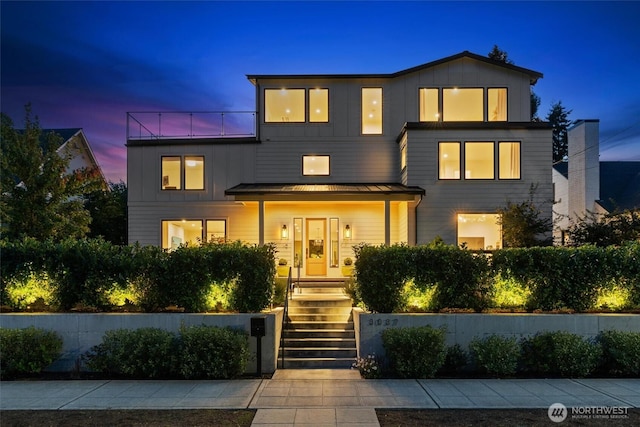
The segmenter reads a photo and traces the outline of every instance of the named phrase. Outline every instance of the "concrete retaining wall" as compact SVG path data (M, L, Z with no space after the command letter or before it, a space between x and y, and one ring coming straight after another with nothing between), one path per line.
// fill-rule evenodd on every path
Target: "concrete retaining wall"
M606 330L632 331L640 332L640 315L614 314L452 314L372 314L354 310L353 314L359 327L356 333L359 342L358 351L359 357L365 357L369 354L384 355L381 336L382 331L388 328L412 327L429 325L437 328L446 327L446 342L448 346L458 344L465 349L473 338L496 334L508 337L514 337L518 339L531 336L538 332L559 330L573 333L586 337L594 337L600 332Z
M0 328L20 329L32 326L57 332L63 339L63 355L46 370L56 372L72 371L76 366L79 356L86 352L93 346L101 343L106 331L117 329L136 329L149 327L158 328L177 333L182 325L187 326L205 325L243 329L249 334L251 317L265 316L266 336L262 338L262 373L275 373L282 325L283 311L280 307L268 313L230 314L171 313L149 314L91 313L36 314L18 313L0 314ZM246 373L257 373L256 354L257 338L249 336L249 347L252 357L247 366Z

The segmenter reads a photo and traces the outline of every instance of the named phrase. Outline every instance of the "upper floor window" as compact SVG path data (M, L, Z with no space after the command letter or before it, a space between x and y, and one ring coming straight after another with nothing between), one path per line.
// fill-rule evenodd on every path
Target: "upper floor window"
M465 179L494 179L494 142L465 142Z
M362 134L382 134L382 88L362 88L362 100L361 105L362 109L361 128Z
M264 95L265 99L265 122L270 123L285 123L289 122L298 123L304 123L307 119L307 110L308 112L308 122L328 122L329 118L328 107L328 89L316 88L308 90L308 106L306 98L306 89L265 89Z
M326 176L330 175L330 157L326 155L319 156L311 155L305 155L302 159L302 163L303 175L308 176Z
M520 142L499 142L499 179L520 179Z
M488 102L488 121L507 121L507 88L489 88L487 92Z
M183 187L183 173L184 175L184 190L204 190L204 157L202 156L169 156L163 156L161 162L161 174L162 178L161 185L162 190L181 190Z
M440 116L439 109L439 88L421 88L419 92L420 112L420 121L422 122L439 121Z
M460 179L460 142L439 142L439 179Z
M484 121L483 104L483 88L445 88L443 91L443 121Z

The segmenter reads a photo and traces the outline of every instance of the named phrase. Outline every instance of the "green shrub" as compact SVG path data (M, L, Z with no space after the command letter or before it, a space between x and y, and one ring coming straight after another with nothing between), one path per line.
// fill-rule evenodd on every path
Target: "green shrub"
M44 330L33 327L23 329L10 329L0 328L0 378L4 379L13 377L23 374L32 374L40 372L54 361L60 357L63 344L61 337L53 331Z
M602 365L603 370L609 375L631 376L636 377L640 376L640 332L627 332L608 330L600 333L597 338L602 347L603 354Z
M472 358L477 369L492 376L503 377L515 374L520 356L521 349L519 344L515 338L508 338L493 334L485 337L481 339L477 338L472 340L469 346Z
M102 343L94 347L82 357L86 364L92 370L105 373L137 378L166 378L174 375L177 369L176 356L178 348L175 335L170 332L156 328L141 328L134 330L120 329L108 331L104 335Z
M248 338L245 332L227 328L223 328L202 325L182 328L180 332L180 373L182 377L189 379L223 379L237 377L245 371L249 358Z
M560 331L538 333L533 337L522 340L522 358L525 369L536 375L544 376L575 377L584 377L590 375L598 366L602 352L599 344L585 340L576 334Z
M435 329L429 326L404 328L387 329L382 332L382 341L391 369L399 376L403 378L431 378L441 367L446 359L445 329Z
M466 351L458 344L453 344L455 345L447 347L444 363L438 372L438 376L457 376L461 374L467 366L469 357Z

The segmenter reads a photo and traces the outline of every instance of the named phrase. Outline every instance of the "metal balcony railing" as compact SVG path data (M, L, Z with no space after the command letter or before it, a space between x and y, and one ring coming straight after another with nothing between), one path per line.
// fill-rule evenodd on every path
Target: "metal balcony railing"
M127 112L127 140L162 139L228 138L243 137L256 137L256 112L250 111L239 111L183 112Z

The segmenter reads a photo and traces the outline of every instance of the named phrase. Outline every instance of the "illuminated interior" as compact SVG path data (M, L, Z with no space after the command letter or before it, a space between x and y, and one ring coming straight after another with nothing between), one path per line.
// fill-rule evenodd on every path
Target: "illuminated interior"
M182 244L190 243L191 244L199 244L199 241L202 237L203 226L201 220L166 220L162 222L162 245L163 249L174 250Z
M382 88L362 88L362 134L382 134Z
M328 111L328 89L309 89L309 122L329 122Z
M421 88L419 92L420 101L420 121L422 122L439 121L440 116L439 112L438 101L438 95L439 89L435 88Z
M162 157L162 174L161 172L162 179L161 188L164 190L181 190L181 157L177 156L175 157Z
M329 156L303 156L303 175L308 176L326 176L330 174L329 163Z
M494 179L494 142L465 142L465 179Z
M520 179L520 142L499 142L499 179Z
M460 142L439 142L439 179L460 179Z
M206 220L206 234L208 242L216 242L221 243L226 240L226 220Z
M305 122L305 89L265 89L265 122Z
M488 121L507 121L507 88L488 88Z
M185 190L200 190L204 189L204 157L200 156L185 156Z
M502 248L501 229L497 222L500 215L487 213L475 214L466 213L457 215L457 239L458 245L465 245L468 249L475 250L492 250Z
M445 88L443 91L443 121L484 121L483 106L483 88Z
M404 170L407 164L407 146L406 144L402 146L401 151L401 170Z

